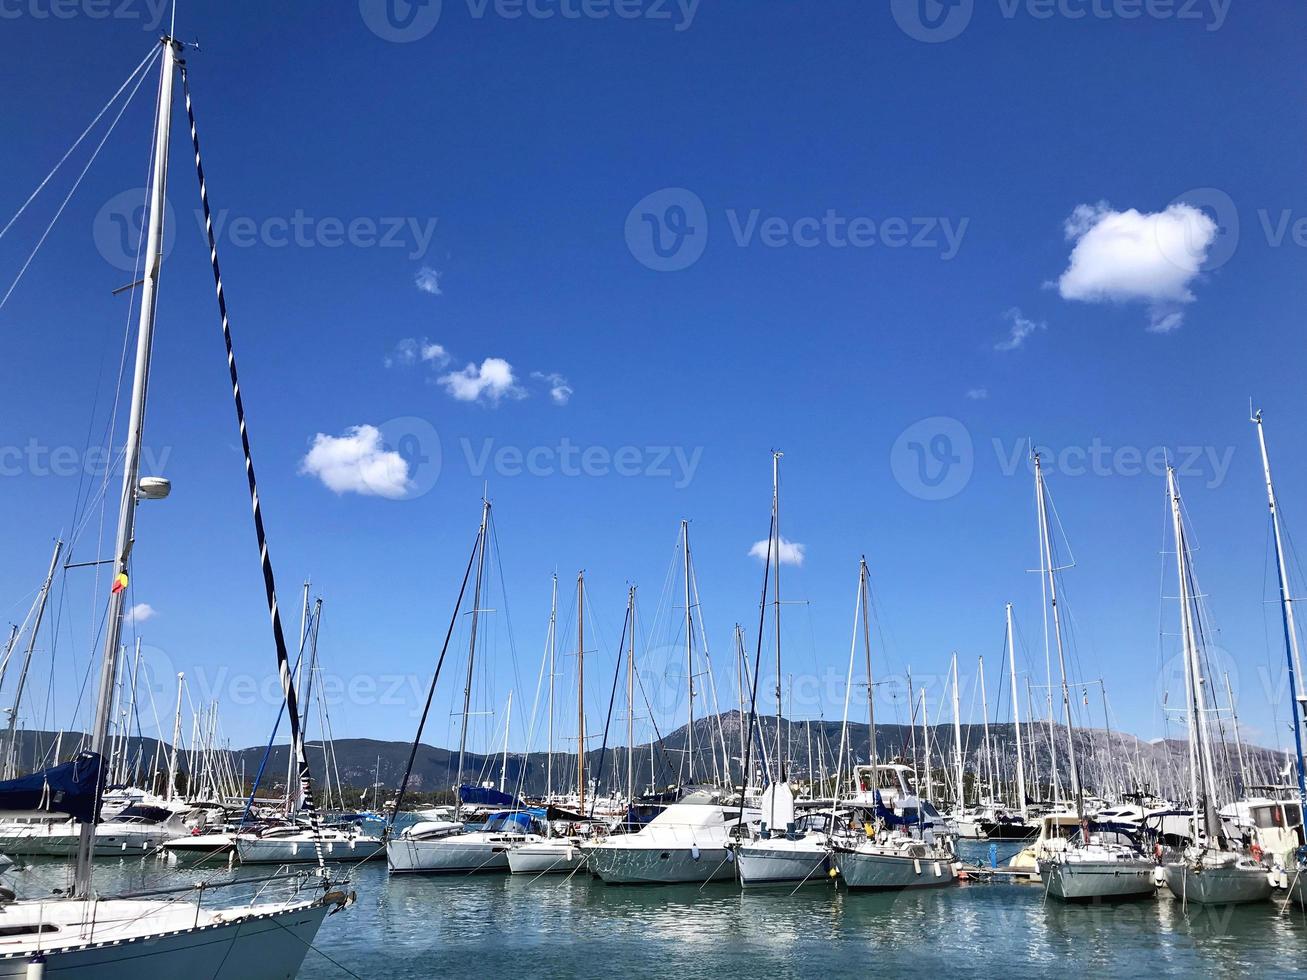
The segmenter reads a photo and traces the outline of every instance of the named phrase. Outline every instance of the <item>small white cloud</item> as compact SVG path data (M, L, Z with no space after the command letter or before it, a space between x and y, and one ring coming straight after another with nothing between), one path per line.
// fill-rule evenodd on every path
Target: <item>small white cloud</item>
M315 476L329 489L338 494L351 493L380 496L395 499L405 497L410 485L407 463L399 453L385 448L380 431L370 424L350 427L342 436L332 436L321 433L315 435L312 446L300 464L299 473Z
M574 391L565 377L557 373L532 372L532 378L546 383L549 387L550 399L559 406L567 405Z
M973 400L986 400L989 396L988 388L983 387L977 387L966 390L966 398Z
M423 265L415 275L415 284L420 291L433 295L443 295L440 286L441 273L430 267Z
M505 397L522 398L526 396L526 392L518 386L511 365L502 358L491 357L483 360L480 366L470 362L461 370L448 373L437 380L455 400L474 402L484 399L491 403L497 403Z
M800 543L790 541L782 536L779 542L779 559L781 564L801 566L805 558L806 546ZM764 561L768 560L769 548L769 541L765 539L753 544L749 551L749 555Z
M1003 317L1009 324L1009 333L1007 337L995 344L995 349L1001 351L1009 351L1018 349L1023 346L1027 338L1036 331L1046 329L1046 323L1041 321L1034 321L1024 316L1019 308L1013 307L1003 313Z
M1149 331L1170 333L1183 323L1182 307L1195 299L1190 287L1198 277L1219 231L1216 222L1201 210L1189 204L1176 203L1157 213L1145 213L1134 209L1115 211L1105 201L1095 205L1078 205L1063 227L1067 240L1074 243L1068 266L1056 283L1063 299L1087 302L1145 302L1149 312Z
M446 366L450 358L446 350L442 345L431 342L425 338L404 338L397 342L392 352L385 357L385 365L389 368L411 366L419 362L433 364L437 368Z
M131 625L142 623L154 617L157 613L155 609L147 603L138 603L129 608L124 614L123 618L125 623Z

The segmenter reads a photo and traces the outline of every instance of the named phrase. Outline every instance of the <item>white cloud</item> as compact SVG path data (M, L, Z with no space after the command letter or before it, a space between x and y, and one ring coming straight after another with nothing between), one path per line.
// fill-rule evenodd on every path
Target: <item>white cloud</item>
M397 342L394 349L385 359L386 368L409 366L420 362L433 364L437 368L446 366L450 358L445 348L441 345L430 341L426 338L404 338Z
M428 266L422 266L415 275L415 284L420 291L433 295L443 295L440 286L440 281L442 273Z
M372 425L361 425L348 428L340 437L319 433L315 435L312 446L300 464L300 473L315 476L329 489L338 494L351 493L380 496L394 499L404 497L410 486L407 461L398 453L385 448L380 431Z
M801 566L805 558L806 546L800 543L790 541L782 536L779 543L779 559L781 564ZM769 541L765 539L753 544L749 551L749 555L764 561L768 560L769 546Z
M1036 331L1046 329L1046 323L1039 321L1034 321L1024 316L1019 308L1014 307L1004 312L1003 317L1009 324L1009 333L1007 337L995 344L995 349L1001 351L1009 351L1019 349L1030 335Z
M555 404L562 406L567 405L574 391L565 377L557 373L546 373L538 372L532 372L532 378L548 384L550 397Z
M1063 299L1087 302L1144 302L1149 310L1149 331L1169 332L1182 325L1182 307L1195 299L1190 287L1199 274L1220 229L1202 210L1185 203L1174 203L1161 212L1143 213L1135 209L1116 211L1103 201L1096 205L1078 205L1065 223L1066 240L1074 243L1068 266L1056 283Z
M479 367L473 363L469 363L461 370L448 373L437 380L455 400L474 402L482 399L497 404L503 397L520 398L525 397L525 391L517 385L512 366L502 358L490 357L483 360Z
M988 388L983 387L975 387L967 390L966 397L971 400L986 400L989 396Z
M129 608L124 614L124 622L130 625L142 623L154 617L158 613L149 603L138 603Z

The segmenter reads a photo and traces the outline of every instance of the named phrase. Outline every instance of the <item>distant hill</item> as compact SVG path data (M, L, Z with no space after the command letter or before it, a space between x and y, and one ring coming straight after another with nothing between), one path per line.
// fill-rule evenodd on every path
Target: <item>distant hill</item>
M1181 740L1147 742L1127 733L1077 730L1076 753L1085 790L1116 796L1119 790L1143 790L1174 798L1188 795L1188 744ZM587 775L602 780L601 790L626 788L628 753L634 766L637 790L683 782L690 739L688 726L681 726L658 743L638 745L630 754L624 745L592 749L586 756ZM553 788L564 791L576 784L575 756L509 753L505 770L503 756L468 752L464 761L465 782L489 781L533 795L545 792L551 767ZM409 758L411 743L350 738L335 740L333 781L361 791L379 781L382 793L397 788ZM834 771L840 750L841 724L833 721L782 721L779 730L790 779L820 779ZM695 780L717 781L728 757L733 783L740 780L742 719L738 710L695 720ZM1001 785L1012 784L1017 755L1013 724L990 724L991 765L982 764L983 725L961 725L968 799L973 797L972 783L994 770ZM422 744L416 753L409 790L426 795L450 790L457 779L458 751ZM1022 724L1022 736L1029 797L1049 797L1050 743L1048 723ZM18 760L25 772L49 764L58 740L63 760L72 756L82 736L39 732L19 732ZM924 771L923 732L903 725L877 725L877 751L882 761L895 757ZM932 784L937 798L951 798L955 772L953 727L947 724L930 726ZM1283 784L1284 757L1265 748L1242 746L1249 785ZM145 783L153 759L159 772L167 772L167 747L151 739L128 739L127 756ZM269 751L259 796L283 794L289 747L280 744ZM751 768L761 772L763 743L769 763L777 741L776 717L762 717L749 754ZM249 785L265 756L265 747L252 747L229 752L230 771ZM868 724L849 722L845 766L869 759ZM1068 794L1066 729L1055 729L1061 793ZM1238 770L1238 748L1231 742L1217 744L1218 768L1233 775ZM323 743L310 741L308 751L315 780L321 785L325 773ZM184 751L177 766L182 773L189 771L190 753ZM1031 785L1037 769L1041 786Z

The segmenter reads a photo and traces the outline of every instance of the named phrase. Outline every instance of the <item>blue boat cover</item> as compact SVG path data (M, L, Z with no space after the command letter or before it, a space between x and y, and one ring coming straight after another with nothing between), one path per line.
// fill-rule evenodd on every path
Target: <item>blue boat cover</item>
M98 817L98 806L105 772L100 755L84 750L71 761L15 779L0 782L0 810L57 812L69 814L79 822L94 822Z
M458 789L458 798L461 803L473 805L503 807L510 807L519 805L517 799L513 796L490 788L468 785L461 785Z

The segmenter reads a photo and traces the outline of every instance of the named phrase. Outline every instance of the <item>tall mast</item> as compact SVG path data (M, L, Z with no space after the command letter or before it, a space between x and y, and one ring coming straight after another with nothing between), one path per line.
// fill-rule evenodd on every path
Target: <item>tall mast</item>
M17 775L18 759L16 726L23 693L39 630L42 622L53 580L63 545L62 540L56 540L49 568L36 601L34 620L29 635L15 691L14 700L10 713L6 740L7 754L4 770L6 780Z
M1241 738L1237 711L1228 672L1224 672L1224 680L1227 691L1227 699L1231 707L1232 720L1241 785L1246 788L1248 784L1248 779L1244 752Z
M878 787L878 775L877 760L878 756L874 701L875 686L873 677L869 628L869 607L870 603L869 576L866 558L861 556L859 573L862 598L862 622L867 680L868 715L869 729L869 763L872 769L873 790Z
M1037 491L1037 500L1043 549L1041 560L1047 577L1048 592L1052 615L1059 668L1062 698L1068 737L1068 756L1072 793L1075 800L1077 814L1083 814L1083 797L1078 773L1074 734L1061 624L1057 596L1056 578L1052 560L1051 541L1051 529L1047 512L1046 494L1039 453L1034 455ZM1052 719L1050 712L1050 726Z
M141 638L137 636L135 643L135 651L131 676L131 682L129 704L127 720L129 726L132 719L136 717L136 710L137 690L141 658L142 644ZM126 757L124 757L120 782L127 783L128 779L127 773L128 769ZM128 734L125 746L130 746L130 734ZM143 750L143 746L138 746L138 751Z
M964 785L964 764L962 746L960 716L960 698L957 663L957 655L955 651L952 656L952 705L955 742L954 750L955 754L956 784L955 811L960 812L965 802Z
M990 753L990 736L988 718L987 696L985 682L983 656L979 656L978 661L978 671L982 704L985 766L987 777L987 790L990 802L994 801L994 770Z
M102 757L106 741L119 646L121 641L123 609L127 593L127 572L134 540L134 526L147 391L156 314L158 284L163 256L163 236L174 74L180 45L170 37L164 37L161 61L148 214L148 227L140 301L140 309L132 393L123 460L123 476L112 565L114 588L110 595L106 621L106 633L95 716L91 733L90 750ZM82 899L90 897L92 860L94 851L94 823L81 824L75 874L74 895Z
M687 743L687 784L694 784L694 775L693 771L695 734L694 721L694 704L693 639L690 584L690 555L688 539L688 520L681 520L683 563L685 618L685 648L688 704Z
M628 618L630 629L630 636L627 653L627 771L627 800L629 808L634 800L634 699L635 659L635 586L630 586L628 593Z
M501 776L499 790L502 794L505 789L509 743L513 692L510 690L507 703L504 733L504 743L501 767Z
M925 798L933 803L933 791L931 787L932 776L931 769L931 756L926 689L924 684L921 689L923 747L925 787Z
M1307 812L1307 776L1304 772L1302 733L1302 716L1307 713L1307 694L1298 687L1302 669L1289 582L1278 507L1273 485L1267 447L1262 422L1262 415L1259 410L1253 418L1257 428L1272 524L1277 561L1277 569L1291 698L1299 709L1293 712L1296 757L1300 807Z
M1198 842L1200 815L1210 838L1223 836L1213 797L1215 781L1211 766L1204 712L1205 696L1193 614L1193 586L1188 545L1183 523L1180 497L1173 468L1168 466L1167 479L1177 557L1177 569L1180 591L1182 641L1184 649L1188 723L1190 742L1190 785L1192 796L1194 829L1193 840Z
M1019 694L1015 658L1012 605L1009 601L1005 606L1006 634L1009 662L1013 718L1015 730L1017 761L1017 789L1021 814L1023 823L1028 821L1028 812L1020 718L1019 713Z
M554 697L558 577L556 572L552 580L551 609L547 636L549 681L548 688L548 707L546 769L547 781L546 800L552 799L553 792L552 773L552 761L554 742Z
M184 673L179 672L177 676L177 689L176 706L170 753L168 776L168 784L166 794L166 799L169 803L174 799L176 783L179 746L181 733L182 704L184 680Z
M477 567L471 616L470 637L461 726L456 786L455 820L462 814L461 789L463 782L467 734L476 644L481 606L482 589L486 552L488 520L491 506L488 499L483 499L483 509L477 544Z
M585 724L584 699L584 572L579 572L577 584L577 671L578 737L578 759L577 776L579 805L578 812L584 813L586 783L585 776Z
M781 742L782 694L781 637L780 552L781 539L779 527L779 461L784 456L781 452L773 451L773 491L772 514L773 545L771 551L773 558L773 597L775 640L776 698L776 769L778 781L785 781L785 768Z

